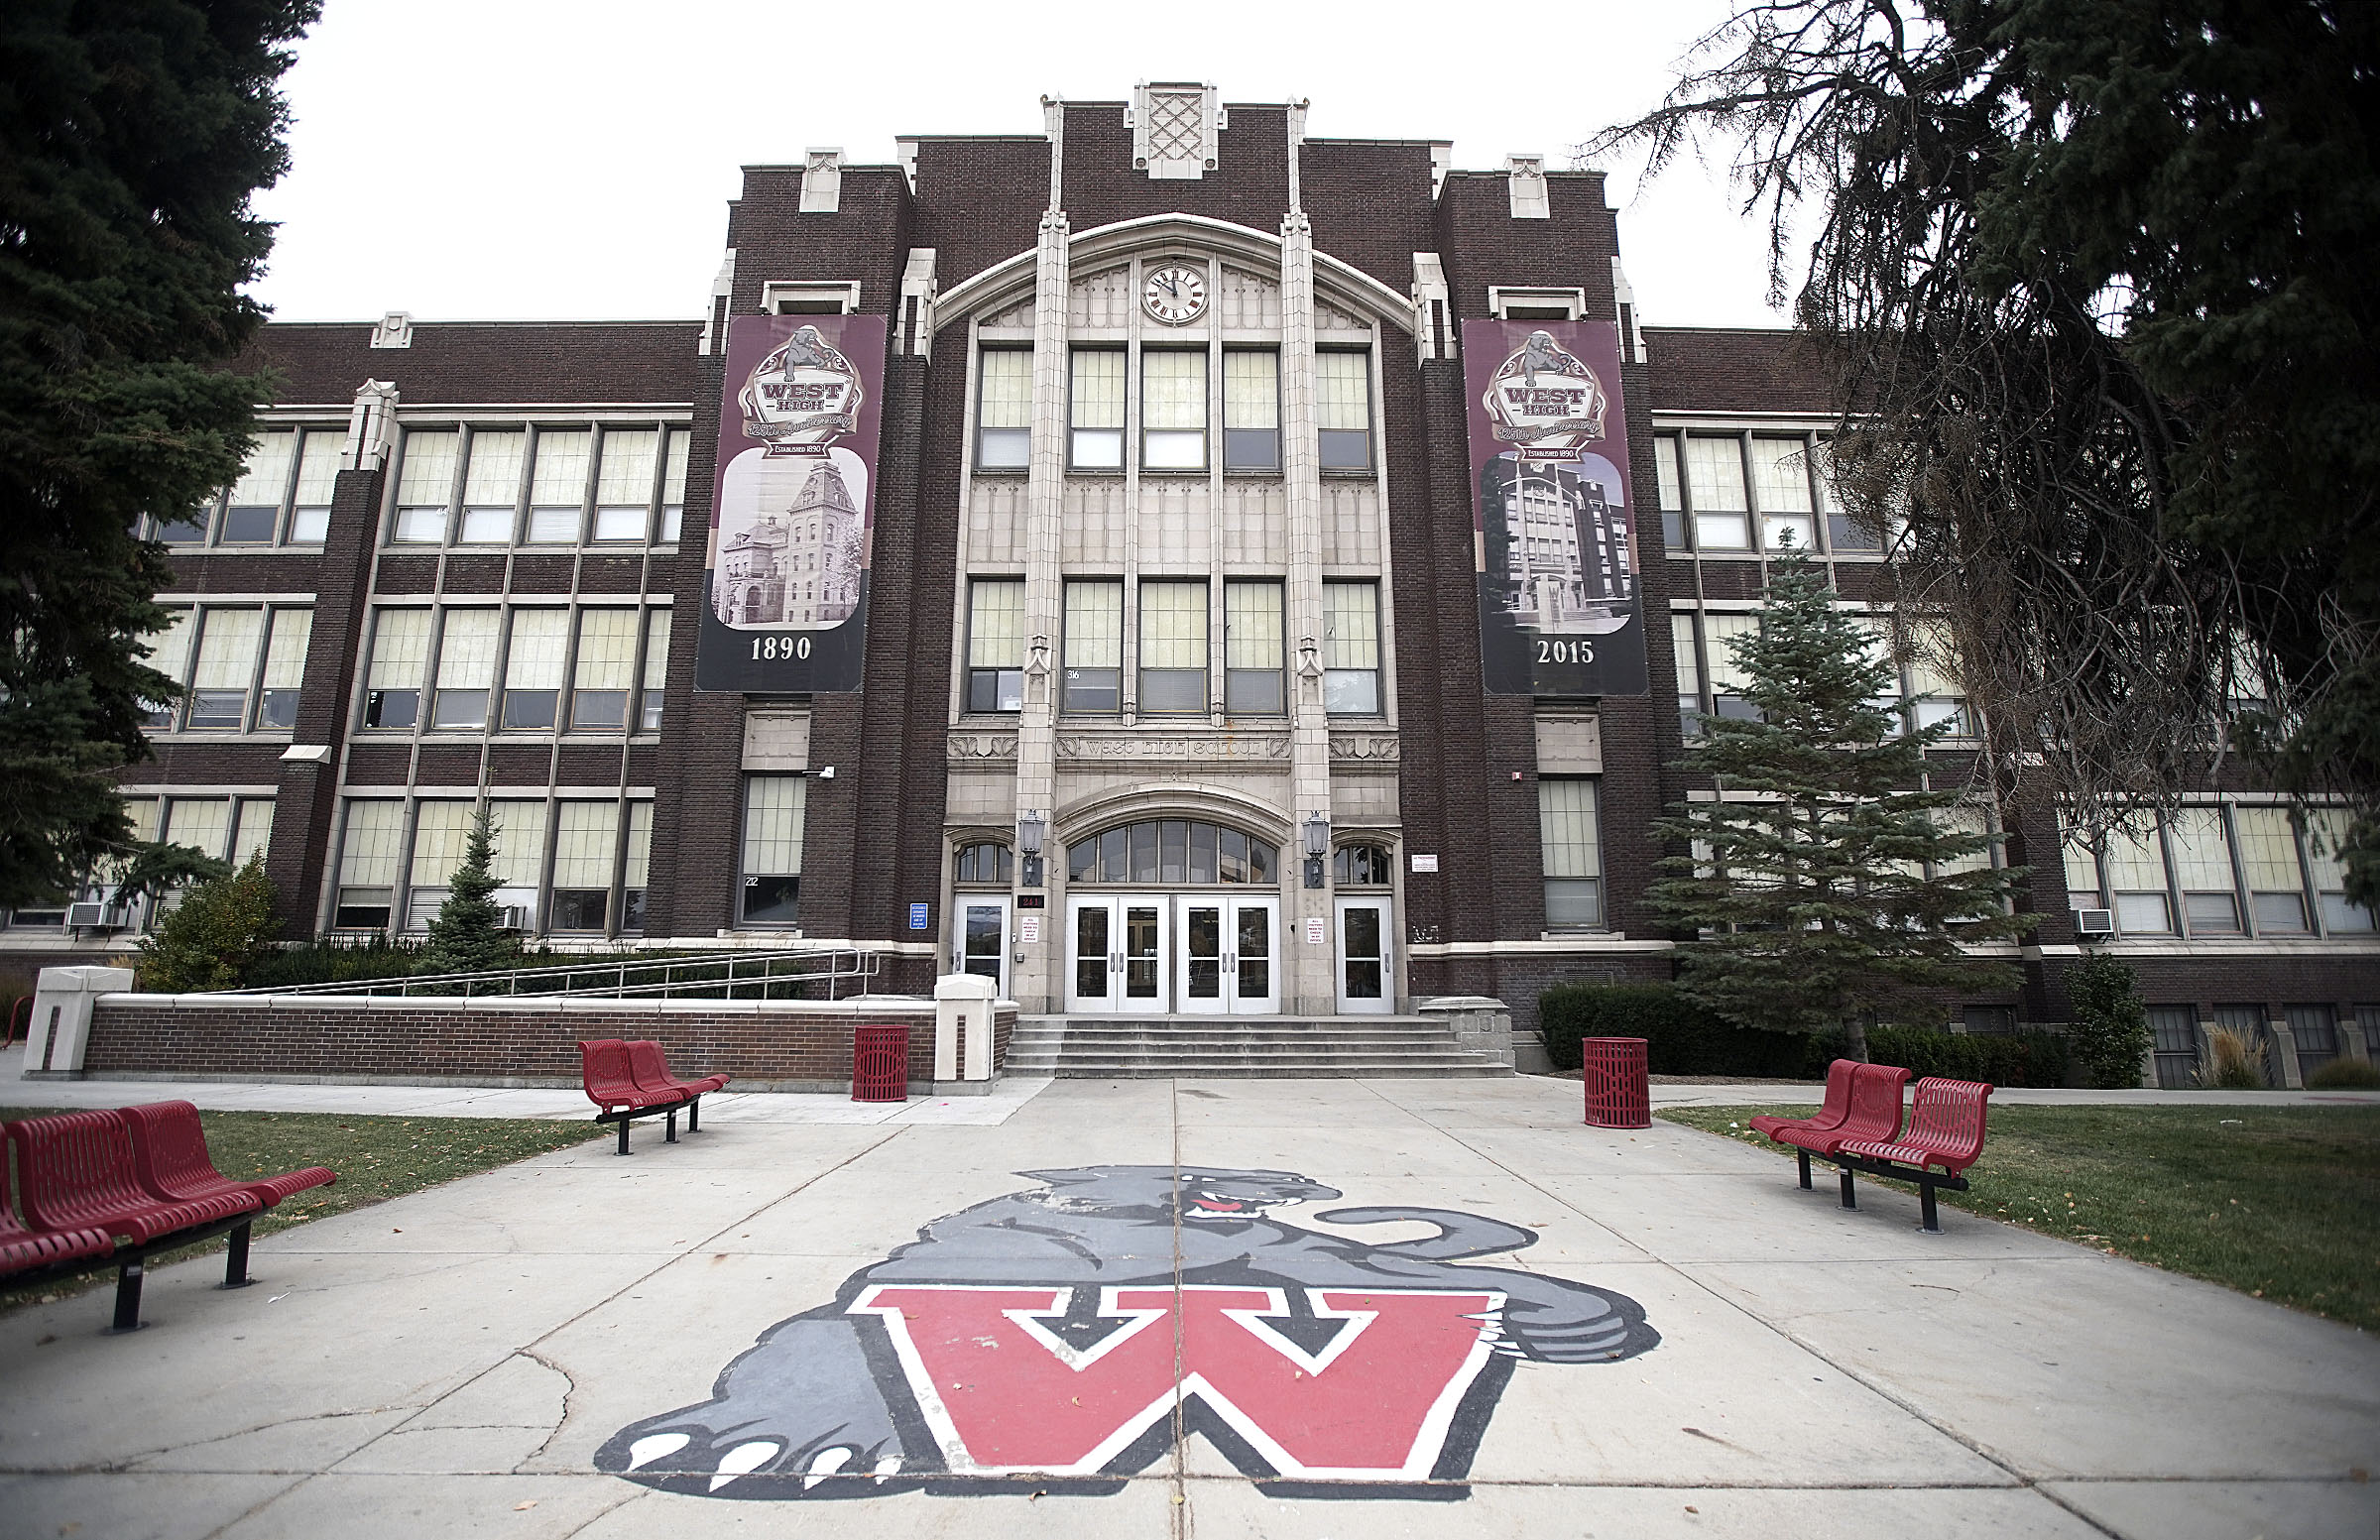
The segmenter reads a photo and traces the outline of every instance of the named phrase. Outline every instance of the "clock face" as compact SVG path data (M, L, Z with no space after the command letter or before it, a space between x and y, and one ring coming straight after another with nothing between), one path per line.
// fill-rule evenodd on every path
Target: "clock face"
M1195 268L1179 265L1169 265L1148 271L1143 282L1143 302L1146 312L1157 321L1172 325L1185 324L1203 313L1208 300L1205 276Z

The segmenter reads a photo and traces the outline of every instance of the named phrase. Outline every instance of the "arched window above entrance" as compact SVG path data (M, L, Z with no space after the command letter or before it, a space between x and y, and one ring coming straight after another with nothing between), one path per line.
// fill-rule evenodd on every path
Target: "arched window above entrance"
M1334 887L1389 886L1392 878L1392 869L1386 848L1377 845L1360 844L1339 847L1334 862Z
M1196 820L1164 819L1120 826L1069 844L1068 857L1069 883L1278 885L1279 873L1276 846L1238 830Z
M954 881L961 884L975 883L1009 885L1012 876L1012 855L1006 846L988 842L963 845L958 852Z

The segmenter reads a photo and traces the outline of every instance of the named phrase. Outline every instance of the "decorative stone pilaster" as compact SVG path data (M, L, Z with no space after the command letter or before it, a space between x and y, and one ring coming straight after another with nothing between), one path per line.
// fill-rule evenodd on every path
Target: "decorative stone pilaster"
M1315 308L1312 226L1301 210L1293 209L1282 223L1282 434L1288 545L1285 600L1288 638L1293 652L1292 805L1291 873L1302 873L1303 826L1309 815L1331 811L1330 742L1320 669L1308 666L1323 639L1323 516L1315 403ZM1292 965L1287 976L1296 1000L1283 1007L1301 1014L1332 1014L1336 996L1330 888L1308 888L1295 876L1287 888L1284 928ZM1308 920L1322 919L1323 944L1308 942Z

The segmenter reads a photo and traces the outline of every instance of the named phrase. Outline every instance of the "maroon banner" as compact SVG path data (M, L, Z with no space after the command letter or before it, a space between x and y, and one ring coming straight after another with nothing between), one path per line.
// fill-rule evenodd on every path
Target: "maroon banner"
M730 325L695 683L700 690L786 692L851 691L861 688L886 350L886 319L878 314L735 316Z
M1626 434L1619 393L1619 334L1614 322L1474 320L1463 322L1485 683L1491 693L1555 696L1642 695L1648 688Z

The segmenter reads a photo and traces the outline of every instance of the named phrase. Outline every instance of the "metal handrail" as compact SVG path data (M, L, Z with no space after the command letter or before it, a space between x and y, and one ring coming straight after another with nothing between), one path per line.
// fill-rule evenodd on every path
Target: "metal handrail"
M770 998L772 986L825 984L827 1000L837 1000L846 979L866 986L881 971L878 952L853 948L814 948L765 952L736 952L628 961L411 976L227 991L226 995L378 997L383 995L455 997L617 998L701 991L705 998ZM608 975L612 981L574 988L575 979ZM659 970L660 980L630 983L630 974L642 975ZM780 973L778 964L814 965L825 964ZM739 996L739 990L756 990L755 996ZM677 977L681 971L705 976Z

